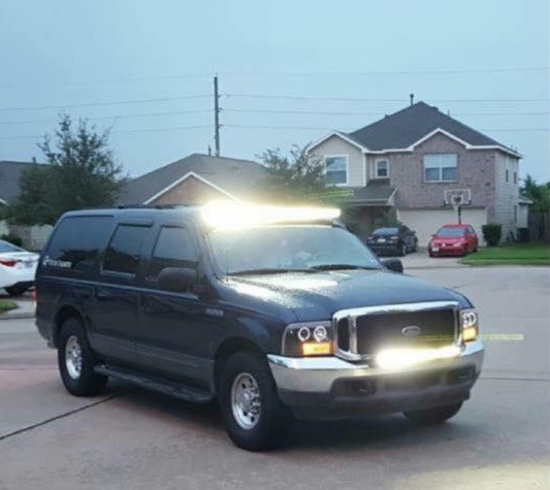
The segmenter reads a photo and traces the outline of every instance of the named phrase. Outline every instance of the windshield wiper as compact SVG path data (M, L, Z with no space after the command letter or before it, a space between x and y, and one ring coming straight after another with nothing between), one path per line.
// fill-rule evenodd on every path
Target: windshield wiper
M378 270L380 267L369 266L365 266L353 264L324 264L320 265L312 266L311 269L322 271L343 270Z

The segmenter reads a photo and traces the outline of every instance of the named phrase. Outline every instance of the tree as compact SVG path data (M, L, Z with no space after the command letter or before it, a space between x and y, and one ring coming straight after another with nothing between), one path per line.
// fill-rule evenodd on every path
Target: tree
M311 157L307 155L306 149L294 145L291 149L289 155L285 155L280 149L267 150L259 157L268 170L268 175L266 179L266 192L268 196L279 201L293 203L313 201L321 201L326 197L325 174L324 164L320 158Z
M75 128L69 115L62 115L53 141L49 135L45 136L43 142L37 145L44 155L47 165L38 165L26 171L21 178L21 194L10 213L10 221L24 224L53 224L61 214L68 210L108 206L113 205L120 191L122 167L114 162L113 153L108 147L109 130L98 133L94 127L88 127L87 121L81 119Z
M541 185L537 184L536 180L529 175L527 175L521 188L521 194L534 202L530 206L530 210L534 212L542 212L550 210L550 182Z

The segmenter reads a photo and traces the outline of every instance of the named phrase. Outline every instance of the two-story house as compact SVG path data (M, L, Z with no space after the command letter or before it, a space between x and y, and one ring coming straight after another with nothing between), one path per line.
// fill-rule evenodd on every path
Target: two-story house
M502 239L516 233L520 208L518 175L520 154L423 102L419 102L351 133L332 132L308 148L308 155L322 158L325 162L327 184L344 187L342 202L359 216L365 233L373 229L390 210L394 210L398 219L416 231L421 245L426 245L432 235L442 224L458 222L458 213L452 206L452 199L462 199L461 221L473 225L481 238L481 226L489 222L502 224Z

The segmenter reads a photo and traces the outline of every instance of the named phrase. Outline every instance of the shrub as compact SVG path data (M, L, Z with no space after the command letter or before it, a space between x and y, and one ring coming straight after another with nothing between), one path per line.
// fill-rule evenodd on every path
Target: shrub
M500 243L502 231L502 224L491 223L482 226L482 230L483 236L488 246L491 247L497 246Z
M13 244L14 245L18 246L22 246L22 239L18 236L14 234L10 233L8 234L3 234L0 238L0 239Z

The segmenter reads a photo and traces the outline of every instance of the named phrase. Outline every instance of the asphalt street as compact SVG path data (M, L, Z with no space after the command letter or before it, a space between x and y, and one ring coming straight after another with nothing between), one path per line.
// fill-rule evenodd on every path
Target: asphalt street
M57 374L55 351L48 349L30 319L0 320L0 489L219 489L256 488L271 489L308 488L393 489L550 489L550 268L518 267L476 268L449 266L428 267L408 262L409 273L464 292L479 307L487 351L483 374L462 411L451 421L438 427L418 427L398 415L352 422L298 423L286 448L259 455L236 449L226 437L215 406L196 406L111 381L104 396L87 399L73 398L65 392Z

